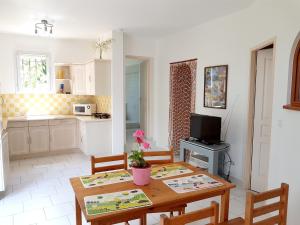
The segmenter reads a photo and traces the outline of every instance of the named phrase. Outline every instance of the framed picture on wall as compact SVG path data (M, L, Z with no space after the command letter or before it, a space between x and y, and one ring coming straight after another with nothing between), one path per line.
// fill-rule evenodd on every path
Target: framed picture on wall
M227 103L227 85L228 69L228 65L222 65L218 66L204 67L204 107L213 108L226 109Z

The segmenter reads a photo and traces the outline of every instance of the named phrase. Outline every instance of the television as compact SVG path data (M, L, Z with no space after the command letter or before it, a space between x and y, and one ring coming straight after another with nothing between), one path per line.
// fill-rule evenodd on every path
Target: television
M192 113L190 117L190 135L191 139L195 139L200 142L210 145L214 144L218 144L222 141L220 140L221 132L221 117L217 117L213 116L203 115Z

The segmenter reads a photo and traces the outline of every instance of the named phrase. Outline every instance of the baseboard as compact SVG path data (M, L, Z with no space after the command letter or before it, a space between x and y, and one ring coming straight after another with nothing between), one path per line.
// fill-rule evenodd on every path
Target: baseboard
M67 149L65 150L59 150L46 152L38 153L33 153L18 155L10 156L9 158L11 161L16 160L26 159L33 158L42 157L58 155L66 154L71 153L77 153L82 151L79 149Z

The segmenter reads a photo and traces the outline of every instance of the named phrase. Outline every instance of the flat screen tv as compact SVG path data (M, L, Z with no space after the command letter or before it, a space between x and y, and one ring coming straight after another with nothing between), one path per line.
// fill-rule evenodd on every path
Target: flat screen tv
M220 141L221 131L221 117L217 117L205 115L196 114L192 113L190 119L190 137L199 141L203 143L211 145L214 144L219 144L221 140Z

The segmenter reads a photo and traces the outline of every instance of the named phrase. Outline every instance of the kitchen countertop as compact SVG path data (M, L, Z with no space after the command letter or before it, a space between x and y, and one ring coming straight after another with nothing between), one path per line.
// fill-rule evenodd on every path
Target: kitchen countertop
M7 125L7 123L11 121L14 122L24 122L28 121L47 120L68 119L77 119L84 122L100 122L111 121L111 118L107 119L102 119L96 118L93 116L85 116L67 115L27 115L29 116L24 116L10 117L4 118L3 123L4 129L6 129Z

